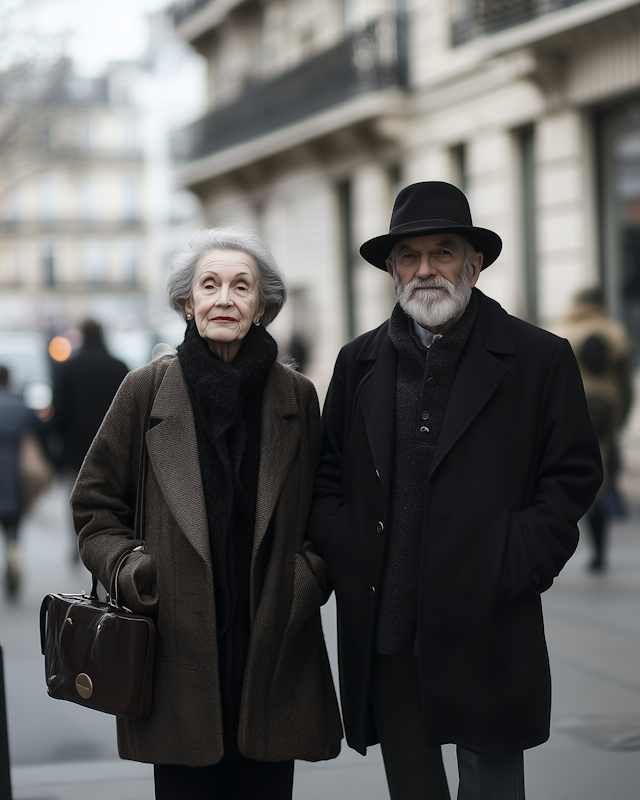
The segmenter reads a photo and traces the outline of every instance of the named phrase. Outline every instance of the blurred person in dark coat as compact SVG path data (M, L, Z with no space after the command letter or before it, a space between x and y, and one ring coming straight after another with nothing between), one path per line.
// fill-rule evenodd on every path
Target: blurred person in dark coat
M21 575L18 546L18 528L24 508L20 474L20 456L22 440L27 432L34 429L37 421L34 413L26 407L19 396L9 391L9 369L5 366L0 364L0 521L4 534L6 546L5 585L9 597L15 597L18 591Z
M105 346L101 324L89 319L79 326L83 336L83 345L69 360L58 365L54 375L54 388L53 401L55 417L54 428L62 436L63 442L62 462L64 467L77 474L94 437L121 383L128 371L124 363L110 355Z
M54 373L53 401L54 415L52 428L62 439L61 466L72 487L86 454L119 387L128 371L124 363L110 355L105 346L102 326L92 319L88 319L79 326L83 336L83 345L69 360L58 365ZM77 545L74 538L73 559L77 560Z
M624 328L606 314L603 291L599 286L578 291L572 305L558 327L557 333L569 341L575 353L581 373L590 414L598 437L604 469L604 482L587 516L593 547L593 556L588 569L596 572L606 570L607 526L610 506L620 507L621 503L616 485L616 476L620 468L620 459L617 435L627 419L633 400L632 367L629 344Z
M543 743L549 736L551 684L541 599L578 545L578 521L592 503L602 479L599 450L574 356L567 341L513 317L474 286L482 270L499 256L502 241L495 232L474 226L465 195L449 183L423 182L404 188L396 199L389 232L364 243L359 252L371 264L390 273L398 300L389 320L345 345L338 357L323 413L323 439L308 535L326 564L336 593L342 708L348 744L359 752L380 741L392 800L450 800L440 747L445 743L456 743L460 781L458 800L524 800L523 750Z

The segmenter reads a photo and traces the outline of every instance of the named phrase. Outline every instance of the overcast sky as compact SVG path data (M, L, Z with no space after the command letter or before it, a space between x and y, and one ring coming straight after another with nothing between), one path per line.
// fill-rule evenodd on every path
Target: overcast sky
M65 35L67 54L73 58L78 72L87 75L96 75L100 73L108 61L135 58L143 52L146 41L146 23L145 14L170 5L169 0L41 0L37 13L37 25L44 32Z

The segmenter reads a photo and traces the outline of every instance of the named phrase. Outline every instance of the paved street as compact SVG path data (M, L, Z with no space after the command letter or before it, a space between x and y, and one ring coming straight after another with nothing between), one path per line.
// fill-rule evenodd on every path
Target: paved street
M589 553L584 541L553 589L544 597L554 682L553 732L549 743L526 754L527 800L630 800L640 794L640 523L640 504L630 518L616 525L613 535L612 566L607 576L593 577L583 570ZM16 607L0 601L0 642L4 648L15 800L114 800L151 800L153 793L150 766L117 761L113 718L47 698L39 649L37 614L42 596L48 591L73 591L88 587L87 572L69 564L71 541L65 530L65 505L61 490L56 487L40 504L24 528L23 549L26 579L22 600ZM336 762L297 765L295 800L334 798L385 800L388 796L378 747L364 759L346 748ZM324 620L332 658L336 659L333 609L328 607ZM455 754L452 747L444 748L451 783L455 786Z

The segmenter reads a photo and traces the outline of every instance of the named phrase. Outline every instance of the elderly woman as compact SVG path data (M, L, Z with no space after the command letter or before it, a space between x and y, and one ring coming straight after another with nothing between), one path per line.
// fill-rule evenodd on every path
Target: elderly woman
M342 729L320 622L320 608L330 593L325 565L304 537L319 446L319 410L314 388L306 378L276 361L277 345L265 328L277 315L286 299L285 281L266 244L255 234L235 227L200 229L173 259L168 288L169 303L187 320L186 336L175 357L162 358L127 375L83 463L71 500L83 563L107 586L121 554L135 547L133 516L141 447L145 442L150 462L145 488L144 550L131 553L120 570L118 584L122 603L134 612L154 616L158 633L152 714L140 720L117 718L118 746L122 758L154 763L156 798L228 798L266 800L292 798L293 759L318 760L334 758L339 752Z

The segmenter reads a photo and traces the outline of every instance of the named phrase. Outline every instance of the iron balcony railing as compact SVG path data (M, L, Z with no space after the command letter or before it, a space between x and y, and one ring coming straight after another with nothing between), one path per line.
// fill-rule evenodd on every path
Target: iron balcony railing
M211 0L176 0L170 8L170 12L173 18L174 26L179 26L185 19L198 10L208 4Z
M212 111L208 115L173 135L173 154L176 159L186 161L198 159L228 147L260 136L329 108L364 93L387 88L407 86L406 18L402 15L386 15L369 24L366 28L354 33L334 47L300 64L291 70L272 79L254 82L235 100Z
M461 45L479 36L493 33L527 22L551 12L577 4L584 0L465 0L463 13L452 21L451 34L453 47Z

